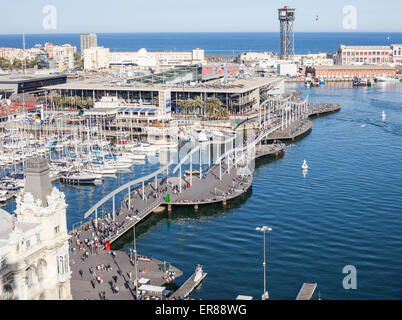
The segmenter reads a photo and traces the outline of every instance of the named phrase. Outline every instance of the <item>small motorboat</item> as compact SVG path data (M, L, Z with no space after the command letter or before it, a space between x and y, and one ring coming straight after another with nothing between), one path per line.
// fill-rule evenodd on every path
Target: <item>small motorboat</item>
M363 128L367 126L368 125L364 124L359 127Z
M305 159L301 167L303 170L307 170L308 168L308 166L306 161Z
M382 114L382 119L384 120L386 117L386 115L383 109Z

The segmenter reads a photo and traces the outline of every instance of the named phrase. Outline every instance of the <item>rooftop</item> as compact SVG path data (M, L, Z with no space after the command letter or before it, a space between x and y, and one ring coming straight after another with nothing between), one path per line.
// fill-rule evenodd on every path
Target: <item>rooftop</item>
M357 66L351 65L336 65L332 66L313 66L314 69L319 70L395 70L395 68L393 67L388 66L384 65L355 65Z
M373 49L374 50L391 50L390 46L372 45L355 46L347 45L340 45L340 48L347 49L354 49L369 50Z
M32 81L45 80L53 79L67 76L64 74L54 74L50 75L36 74L26 74L18 73L16 74L0 75L0 83L9 84L16 84L22 82Z
M56 89L79 90L108 90L113 91L117 90L126 91L153 91L166 90L192 92L204 92L241 93L253 90L260 87L273 84L281 78L269 78L255 77L257 78L239 79L228 81L227 84L222 84L219 80L191 86L187 85L177 85L173 84L169 85L159 84L151 84L147 85L143 84L125 84L119 85L104 81L103 82L91 80L72 82L58 85L48 86L45 88L52 90Z

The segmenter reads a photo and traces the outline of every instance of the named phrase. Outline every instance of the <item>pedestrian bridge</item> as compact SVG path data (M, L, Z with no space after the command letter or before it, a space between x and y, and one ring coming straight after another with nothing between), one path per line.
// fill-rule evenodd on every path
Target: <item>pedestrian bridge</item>
M98 210L108 202L112 200L112 220L121 222L127 230L145 217L156 208L162 204L187 205L194 205L221 202L236 197L244 192L251 186L253 170L249 165L256 157L256 150L266 136L282 128L303 117L307 109L307 98L302 101L294 101L288 97L284 99L271 98L263 102L260 109L259 122L259 128L256 134L251 139L238 138L238 135L221 140L201 142L193 148L170 170L173 162L167 164L149 175L133 180L117 188L95 204L84 215L84 219L88 219L92 215L98 220ZM193 157L198 155L199 162L199 178L193 176ZM120 205L118 216L116 209L116 196L121 193L127 194ZM211 149L213 145L218 146L218 153L215 160L211 159ZM189 175L183 174L183 166L189 163ZM203 151L206 147L208 154L207 159L202 159ZM250 178L239 179L239 174ZM207 165L207 169L203 171L203 163Z

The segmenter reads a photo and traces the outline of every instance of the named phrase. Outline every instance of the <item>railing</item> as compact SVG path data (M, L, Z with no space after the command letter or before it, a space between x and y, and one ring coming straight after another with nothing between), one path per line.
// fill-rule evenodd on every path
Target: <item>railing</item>
M72 231L81 227L82 227L83 223L82 219L81 221L77 222L72 225Z
M86 218L101 206L107 201L109 200L119 193L131 187L132 186L142 182L144 182L153 178L159 174L167 170L169 166L174 162L172 160L171 162L162 168L146 176L129 182L122 186L121 186L110 193L102 199L86 212L84 216Z
M115 235L111 237L110 242L111 243L118 239L118 238L126 232L136 224L136 222L140 220L157 207L165 201L163 197L160 197L147 206L137 215L135 216L139 217L139 219L130 221L130 222L125 225L122 229L117 231Z

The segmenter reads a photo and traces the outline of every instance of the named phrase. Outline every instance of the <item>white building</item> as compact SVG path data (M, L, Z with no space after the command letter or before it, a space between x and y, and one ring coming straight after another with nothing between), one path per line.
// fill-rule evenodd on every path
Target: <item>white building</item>
M350 46L340 45L336 57L336 65L365 65L369 64L380 65L386 65L392 63L392 54L393 52L390 46Z
M402 44L393 44L392 43L391 48L393 52L393 63L397 65L402 65Z
M110 64L110 55L109 48L99 47L94 47L85 50L83 55L84 65L84 69L88 71L98 71L101 69L105 69L109 68Z
M128 65L135 65L141 67L154 67L161 66L184 65L195 64L200 63L204 63L205 59L204 54L204 50L198 48L191 51L160 51L150 52L143 48L138 51L128 52L110 52L110 64L115 66Z
M72 299L70 284L71 273L69 267L69 250L66 220L66 205L64 194L50 184L48 164L44 158L31 158L27 162L25 188L23 194L17 197L17 206L14 216L3 210L0 210L0 299L9 300L19 300L42 299L51 300Z
M239 63L246 65L254 65L259 64L274 66L278 64L272 63L272 62L279 59L274 53L270 52L246 52L240 54L237 59Z
M292 63L281 63L279 64L278 65L278 72L280 76L288 76L293 77L297 75L298 73L298 68L296 64Z
M300 66L309 66L318 65L329 66L334 65L334 61L332 58L328 58L328 54L326 53L310 53L308 54L296 55L293 57L293 61L297 63Z
M69 44L65 44L60 46L51 44L52 43L46 43L45 45L45 49L49 56L49 58L54 59L55 65L56 68L60 71L64 71L68 69L73 69L74 67L74 54L76 51L76 47Z
M81 34L80 37L80 49L81 55L87 49L91 48L96 47L98 46L97 42L97 38L96 34Z

